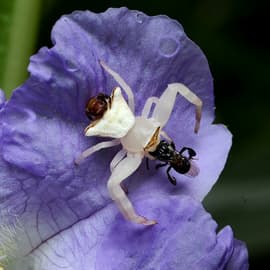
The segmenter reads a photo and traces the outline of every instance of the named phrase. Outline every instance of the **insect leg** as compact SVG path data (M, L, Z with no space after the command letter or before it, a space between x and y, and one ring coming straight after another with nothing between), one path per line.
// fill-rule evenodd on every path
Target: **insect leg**
M197 133L199 129L201 117L202 106L202 102L200 98L194 93L184 85L180 83L171 83L173 84L169 84L159 99L159 100L155 107L153 114L153 118L160 122L161 123L161 127L165 126L170 116L174 106L175 101L177 94L181 95L187 100L191 103L195 105L196 109L195 114L195 123L194 132Z
M196 152L191 148L187 147L183 147L180 151L179 154L181 154L185 151L188 151L189 156L188 159L192 159L195 155L196 157Z
M102 142L95 145L85 150L79 157L75 159L74 163L77 165L79 165L82 160L83 160L94 153L104 148L106 148L118 145L119 143L120 145L120 141L119 139L115 139L111 141Z
M172 167L170 165L167 170L167 175L170 182L174 185L176 185L177 182L176 181L175 177L171 176L169 172L170 171Z
M134 172L138 168L141 163L143 155L139 154L130 155L128 154L126 158L119 162L119 163L112 172L107 184L108 189L111 196L112 200L114 200L117 205L119 209L126 219L136 223L147 225L151 225L156 224L156 221L147 219L137 214L134 209L132 204L121 187L121 182Z
M130 87L119 74L114 71L106 64L102 61L99 61L101 66L103 67L105 71L109 73L114 79L121 87L124 90L128 97L128 104L132 112L134 113L135 109L134 97L132 89Z

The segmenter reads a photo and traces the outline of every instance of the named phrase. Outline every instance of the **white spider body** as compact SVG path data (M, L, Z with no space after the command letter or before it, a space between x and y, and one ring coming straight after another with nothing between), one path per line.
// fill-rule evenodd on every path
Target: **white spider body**
M125 136L135 123L135 117L133 113L129 107L121 93L120 87L116 87L113 91L111 96L111 100L112 100L110 109L105 112L102 119L95 121L88 126L85 130L85 136L96 136L116 138L121 138Z
M163 93L160 98L154 97L148 98L143 109L141 116L135 117L134 112L135 107L133 93L131 89L119 75L108 67L105 63L100 62L101 66L111 75L122 88L128 96L128 105L122 95L119 86L114 90L111 97L112 102L111 107L107 109L102 118L89 125L85 130L85 136L91 136L112 137L114 140L99 143L84 151L79 158L74 161L78 164L84 159L95 152L105 148L117 145L122 143L122 149L115 156L110 164L111 174L107 184L108 189L111 197L115 202L125 218L136 223L147 225L157 224L155 220L150 220L137 214L127 196L124 187L121 183L137 169L141 163L144 156L152 158L148 153L155 150L160 141L160 136L163 136L166 140L172 141L169 137L162 129L168 121L174 105L177 94L181 94L190 102L196 106L196 110L195 133L198 133L201 115L202 101L184 85L179 83L169 84ZM152 116L150 114L153 103L155 105Z
M135 123L134 125L125 136L120 139L121 143L123 147L127 152L136 153L142 153L142 154L146 151L151 151L155 150L155 149L158 144L160 140L160 132L159 134L160 127L160 123L156 121L153 118L149 119L142 117L136 117L135 119Z

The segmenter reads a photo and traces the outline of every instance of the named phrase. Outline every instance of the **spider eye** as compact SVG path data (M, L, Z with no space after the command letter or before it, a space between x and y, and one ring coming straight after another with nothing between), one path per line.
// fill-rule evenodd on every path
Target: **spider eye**
M93 120L97 120L101 118L106 111L108 107L108 104L110 100L110 97L102 93L101 93L96 96L89 99L86 105L85 112L88 118L93 121Z

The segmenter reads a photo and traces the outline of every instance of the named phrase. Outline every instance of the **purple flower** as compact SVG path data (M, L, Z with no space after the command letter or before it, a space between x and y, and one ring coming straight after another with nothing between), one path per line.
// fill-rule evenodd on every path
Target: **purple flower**
M77 12L62 17L55 25L52 32L53 48L43 48L31 58L29 79L13 93L12 97L0 111L0 215L0 242L7 228L15 231L13 257L10 269L79 269L189 269L248 269L247 252L244 244L234 239L230 226L216 233L217 225L201 206L200 202L213 186L224 166L231 143L231 134L223 125L212 125L214 118L214 103L212 79L206 59L201 51L185 34L181 25L165 16L150 17L140 12L121 9L110 9L103 13ZM174 140L177 147L188 146L196 150L199 158L197 163L200 168L200 175L193 179L177 174L177 187L171 186L164 170L147 169L142 165L126 182L131 200L140 214L157 219L158 224L150 227L133 224L125 221L108 195L106 184L110 174L109 164L119 147L110 148L96 153L78 166L74 166L74 160L84 150L101 139L84 137L83 130L89 123L84 113L85 105L88 99L99 92L110 94L116 83L98 63L101 59L122 76L135 92L136 114L140 113L147 97L160 96L169 83L180 82L186 85L202 99L204 104L201 127L198 135L194 133L194 108L182 98L178 97L173 112L165 130ZM0 97L0 104L5 102Z
M6 102L4 91L3 93L2 89L0 89L0 110L2 108L5 103L5 100Z

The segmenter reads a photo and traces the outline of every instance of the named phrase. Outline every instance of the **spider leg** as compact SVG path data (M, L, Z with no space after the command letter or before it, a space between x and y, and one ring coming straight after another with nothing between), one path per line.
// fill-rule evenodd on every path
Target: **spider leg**
M172 167L170 165L167 170L167 175L170 182L174 185L176 185L177 182L176 181L175 177L171 176L169 172L170 171Z
M120 185L122 189L125 193L126 194L128 194L128 189L123 182L121 183L120 184Z
M124 157L126 155L126 151L125 149L121 149L114 157L110 164L110 171L112 172L113 170L117 165Z
M136 223L147 225L153 225L157 222L153 220L149 220L144 217L138 215L135 211L132 204L121 187L121 182L134 172L138 168L141 163L142 159L142 154L135 154L133 155L129 155L121 161L119 163L115 168L112 173L108 181L107 186L112 199L117 205L119 209L126 219Z
M127 153L125 149L121 149L114 157L110 164L110 171L112 172L119 162L123 159L126 154ZM125 183L120 183L120 185L123 190L127 195L128 193L128 188L123 184Z
M146 118L149 118L150 116L151 109L154 103L155 104L157 103L159 99L157 97L151 96L153 97L148 98L146 102L142 111L142 114L141 115Z
M74 163L77 165L79 165L81 162L83 160L94 153L104 148L106 148L114 146L120 144L120 140L119 139L115 139L115 140L103 142L97 144L85 150L79 157L75 159Z
M103 61L99 60L100 64L104 69L105 71L111 75L114 79L121 87L125 92L127 94L128 100L128 104L132 112L134 113L135 109L134 97L132 89L130 87L119 74L114 71L106 64Z
M195 121L196 119L195 125L194 132L197 133L199 129L201 117L202 106L202 102L200 98L194 93L184 85L180 83L171 83L173 84L169 84L159 99L159 100L155 107L153 114L153 118L154 118L161 123L161 127L165 126L170 116L174 106L175 101L177 94L180 94L187 100L191 103L195 105L196 109L195 114Z
M169 135L163 130L160 131L161 136L162 136L168 141L171 143L173 143L173 141Z

